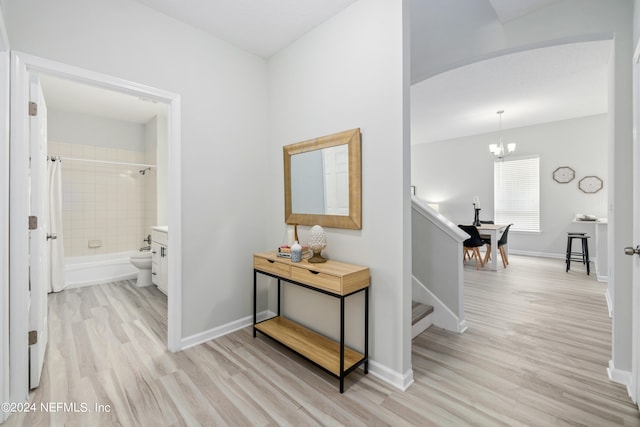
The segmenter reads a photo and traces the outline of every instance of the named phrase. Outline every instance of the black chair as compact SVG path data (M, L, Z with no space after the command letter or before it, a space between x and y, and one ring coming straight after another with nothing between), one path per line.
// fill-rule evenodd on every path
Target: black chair
M505 268L509 265L508 258L507 254L504 247L508 242L508 234L510 227L514 224L509 224L505 229L502 235L498 241L498 247L502 260L504 268ZM485 257L484 263L486 264L491 257L491 246L489 241Z
M590 263L588 247L588 240L590 237L588 234L580 232L568 232L567 235L566 266L566 272L570 271L570 265L571 261L580 261L584 264L586 264L587 275L590 275ZM572 251L572 243L573 239L581 239L581 252L576 252Z
M484 261L480 254L479 248L485 245L476 227L472 225L458 225L458 227L464 231L471 237L463 242L464 251L463 249L463 260L466 260L467 256L470 259L475 257L476 267L479 270L479 264L484 267Z

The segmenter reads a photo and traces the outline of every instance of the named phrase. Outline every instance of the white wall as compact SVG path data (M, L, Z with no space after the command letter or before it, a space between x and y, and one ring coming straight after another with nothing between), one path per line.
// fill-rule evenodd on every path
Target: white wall
M282 240L284 213L282 146L358 127L362 130L362 230L326 229L328 245L324 253L328 258L368 266L371 271L370 351L373 361L371 369L401 387L412 378L410 367L410 275L411 243L409 235L410 218L407 110L408 92L408 55L403 55L403 23L405 2L398 0L361 0L307 34L269 60L270 157L273 167L269 176L274 185L269 197L277 208L269 217L269 246L275 248ZM336 305L298 292L295 304L284 305L289 315L305 323L311 323L335 334ZM347 337L362 334L358 326L350 328ZM308 228L300 227L301 240L305 244ZM362 300L351 307L362 316Z
M607 213L608 181L607 153L608 123L607 115L598 115L503 131L504 139L518 143L514 156L540 155L540 210L541 234L509 232L510 249L550 256L562 257L566 249L566 232L586 226L571 223L576 213L593 214L605 218ZM473 197L479 196L481 203L480 219L494 220L493 173L493 160L487 145L498 140L498 132L412 146L412 185L416 186L417 196L430 202L439 202L439 212L457 224L470 224L473 220ZM604 180L604 189L594 194L586 194L578 189L578 181L586 175L596 175ZM576 178L568 184L559 184L552 179L552 172L559 166L570 166L576 171ZM593 240L590 246L591 255L596 257L595 244ZM591 227L584 230L594 234L595 230Z
M503 26L498 37L493 34L486 38L484 32L497 23L481 14L476 22L476 30L463 39L458 36L459 31L456 25L438 26L439 31L429 34L430 39L444 40L454 55L435 55L429 58L429 69L439 72L491 56L511 51L571 41L581 41L614 37L614 60L612 70L609 113L610 117L609 142L610 146L608 175L607 179L609 195L608 207L609 227L609 285L615 287L613 306L613 337L612 364L616 369L631 371L631 261L622 253L622 248L629 244L628 230L632 228L631 214L632 208L632 185L629 179L632 175L632 94L631 63L633 52L632 37L633 0L602 1L598 0L564 0L517 19L510 20ZM429 12L437 16L442 4L430 3L433 8ZM468 47L468 40L473 40L473 50ZM456 0L459 7L462 0Z
M3 1L4 12L12 47L16 50L181 94L182 206L171 206L182 211L182 236L183 338L251 315L252 253L264 249L266 229L260 214L274 202L264 195L276 184L261 178L268 174L269 166L264 160L268 151L266 118L267 83L265 61L131 0L64 0L56 2L27 1Z
M633 42L634 48L638 42L640 38L640 0L634 0L633 13Z
M49 140L65 142L75 144L91 145L96 147L117 148L126 150L145 151L144 141L145 137L145 127L141 124L78 113L48 108L48 135Z

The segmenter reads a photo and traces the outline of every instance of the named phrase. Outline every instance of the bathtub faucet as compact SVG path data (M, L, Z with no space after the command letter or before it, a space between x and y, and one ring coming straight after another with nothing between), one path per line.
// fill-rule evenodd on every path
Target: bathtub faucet
M141 252L143 251L147 251L151 250L151 247L149 246L143 246L145 247L141 247L139 251Z

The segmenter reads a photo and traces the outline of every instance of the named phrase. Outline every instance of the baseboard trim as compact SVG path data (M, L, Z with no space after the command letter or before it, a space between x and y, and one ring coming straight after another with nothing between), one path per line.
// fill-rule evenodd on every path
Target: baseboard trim
M607 305L608 310L609 318L612 318L613 310L612 300L610 295L610 291L608 287L607 288L605 292L605 297Z
M369 373L383 381L405 392L414 381L412 369L409 369L405 374L401 374L390 369L370 359L369 364Z
M465 319L460 319L449 308L423 284L414 276L412 276L413 285L417 285L423 290L425 298L420 298L415 295L413 296L416 301L433 306L434 310L432 314L432 324L440 328L457 333L463 333L467 328L467 324Z
M618 369L616 369L613 360L609 360L609 365L607 369L607 372L609 380L623 385L630 391L631 381L632 376L631 372Z
M213 328L184 338L182 337L180 350L184 350L231 333L251 325L253 324L253 316L250 315L245 317L218 327ZM257 313L257 320L260 321L276 316L276 314L268 310Z
M513 249L509 249L509 254L544 258L548 258L564 260L567 254L546 253L542 252L526 251Z

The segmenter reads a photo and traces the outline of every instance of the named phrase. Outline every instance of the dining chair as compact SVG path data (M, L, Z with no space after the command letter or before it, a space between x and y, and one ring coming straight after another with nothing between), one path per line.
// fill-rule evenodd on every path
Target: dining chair
M463 263L467 258L475 258L476 267L478 270L480 265L484 267L484 261L480 253L479 248L485 245L476 227L472 225L458 225L458 227L467 233L471 237L463 242Z
M504 247L508 242L508 234L510 227L514 224L509 224L505 229L502 235L498 241L498 247L502 260L504 268L505 268L509 265L508 258L507 254ZM491 245L489 241L488 243L487 250L485 256L484 263L486 264L490 260L491 256Z

